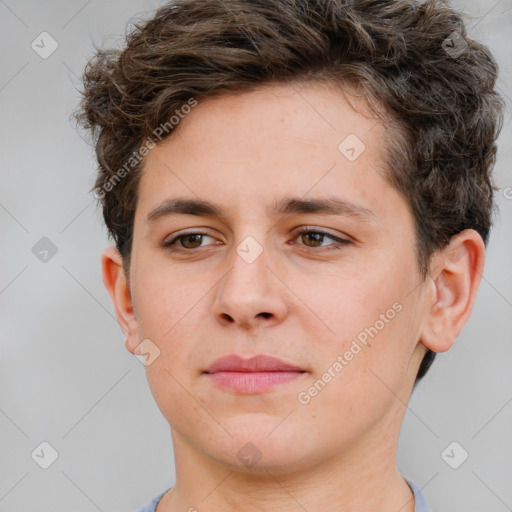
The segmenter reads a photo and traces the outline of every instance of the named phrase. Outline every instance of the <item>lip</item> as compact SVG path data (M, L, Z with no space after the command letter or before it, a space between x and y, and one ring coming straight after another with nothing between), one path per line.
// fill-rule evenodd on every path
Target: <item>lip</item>
M216 386L233 391L237 393L252 394L261 393L270 390L278 385L287 383L304 375L307 371L302 368L271 356L259 355L246 359L234 354L217 359L203 372Z
M303 372L306 370L274 357L261 354L246 359L234 354L216 359L205 371L205 373L228 372L270 372L283 371L281 372L294 371Z

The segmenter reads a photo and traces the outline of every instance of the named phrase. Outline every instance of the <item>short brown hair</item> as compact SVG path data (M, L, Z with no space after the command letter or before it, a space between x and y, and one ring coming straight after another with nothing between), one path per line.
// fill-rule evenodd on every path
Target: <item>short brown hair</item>
M82 126L92 131L99 168L95 184L107 229L122 257L127 277L129 272L137 189L144 161L130 160L152 133L190 100L246 91L273 83L302 83L317 81L349 86L358 95L363 96L378 116L391 123L386 177L408 202L415 222L418 264L423 277L428 276L430 256L448 243L451 236L467 228L475 229L487 245L494 206L491 172L497 155L495 142L503 123L503 101L495 90L498 68L488 48L468 38L462 15L439 0L357 0L178 0L158 9L154 17L145 23L135 24L122 50L98 50L85 69L83 98L77 117ZM417 374L415 384L425 375L437 354L428 349ZM162 140L173 132L170 128Z

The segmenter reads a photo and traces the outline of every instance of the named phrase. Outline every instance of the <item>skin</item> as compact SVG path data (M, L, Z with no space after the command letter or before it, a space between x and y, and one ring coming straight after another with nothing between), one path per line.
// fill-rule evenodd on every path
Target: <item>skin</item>
M136 211L129 287L118 251L111 246L102 253L103 281L110 295L129 351L137 355L142 339L150 339L161 353L145 370L151 391L172 432L177 482L158 504L157 512L199 511L345 511L414 512L414 496L395 465L400 426L426 346L439 353L449 350L470 314L483 270L485 249L481 237L471 229L454 236L446 249L433 255L430 275L423 281L416 262L414 221L405 199L385 181L384 125L353 109L339 89L312 83L304 86L268 85L260 90L202 101L180 123L179 130L147 154ZM247 357L257 354L273 355L307 370L300 378L256 395L241 394L216 388L202 371L218 357L235 353ZM370 221L349 216L311 213L269 217L266 207L289 195L304 198L338 197L373 211ZM298 395L320 379L364 328L372 325L397 302L402 308L307 405L299 402ZM152 225L146 222L147 215L164 200L178 197L208 200L224 209L221 217L179 215L160 219ZM349 161L337 148L348 134L355 134L367 147L355 161ZM248 235L254 238L264 251L250 264L235 251ZM158 245L183 231L207 234L198 242L183 241L179 252ZM236 455L247 442L255 446L262 457L250 467ZM352 241L344 246L328 236L319 239L296 232L303 225Z

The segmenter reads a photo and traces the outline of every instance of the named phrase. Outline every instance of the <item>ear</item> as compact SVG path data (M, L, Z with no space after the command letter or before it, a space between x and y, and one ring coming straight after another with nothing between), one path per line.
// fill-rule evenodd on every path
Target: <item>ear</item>
M453 236L447 246L441 251L435 254L431 263L432 270L428 278L429 293L425 296L428 302L426 306L427 310L421 329L420 342L428 348L435 352L445 352L451 348L471 313L475 300L478 287L481 281L485 258L485 246L481 237L475 230L467 229Z
M102 252L101 259L103 278L103 282L111 298L117 319L122 331L127 338L125 344L127 350L133 353L139 343L138 338L138 327L135 315L132 301L130 288L128 284L122 264L123 259L116 247L109 247Z

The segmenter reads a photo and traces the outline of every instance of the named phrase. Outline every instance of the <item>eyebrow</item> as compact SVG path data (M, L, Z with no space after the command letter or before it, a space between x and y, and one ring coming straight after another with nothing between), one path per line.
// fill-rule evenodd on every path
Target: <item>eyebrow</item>
M290 197L277 201L267 209L267 213L273 217L295 214L321 214L338 215L358 218L362 220L371 220L376 218L375 213L359 204L335 197L312 199L305 199L297 197ZM180 215L189 215L224 218L226 217L221 207L205 200L184 198L176 198L164 201L149 213L147 217L147 223L151 224L160 219Z

